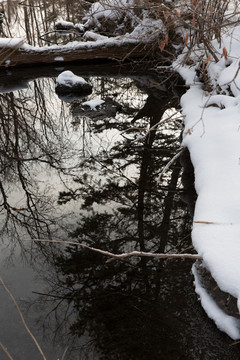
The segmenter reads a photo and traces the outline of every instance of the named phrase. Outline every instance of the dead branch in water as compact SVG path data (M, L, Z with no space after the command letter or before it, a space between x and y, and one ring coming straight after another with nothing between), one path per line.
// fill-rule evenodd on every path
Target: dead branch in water
M0 344L0 345L2 349L7 356L10 360L14 360L12 356L10 354L7 349L2 343L1 341Z
M161 259L184 259L186 258L196 260L202 260L202 257L196 254L179 254L155 253L139 251L134 251L126 253L119 254L115 254L108 251L104 251L104 250L88 246L86 244L69 241L54 240L40 239L32 239L33 241L38 242L59 243L65 245L73 245L82 247L109 257L111 258L106 261L106 263L108 263L114 260L118 259L122 259L135 256L142 257L149 257Z
M38 342L34 336L26 323L22 313L18 305L18 304L13 295L1 277L0 276L0 281L2 284L7 293L8 293L14 304L15 305L20 317L23 324L25 328L33 340L39 351L42 356L43 360L47 360ZM5 347L0 343L1 346L10 359L12 359L12 358L4 349Z

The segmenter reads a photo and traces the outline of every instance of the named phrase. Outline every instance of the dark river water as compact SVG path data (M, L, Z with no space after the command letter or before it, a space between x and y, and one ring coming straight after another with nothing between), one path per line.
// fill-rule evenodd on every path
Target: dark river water
M55 243L50 240L70 241L109 251L117 254L134 250L172 253L191 252L191 215L194 205L194 194L191 169L185 153L181 161L185 166L184 175L179 159L158 179L162 169L179 150L183 125L179 107L180 90L173 80L161 82L167 75L133 73L112 65L94 65L87 67L74 65L63 68L22 69L2 72L0 79L0 276L17 302L25 320L48 360L67 359L120 360L239 359L239 345L219 331L203 311L195 293L191 271L193 260L162 260L134 257L107 262L107 257L76 245ZM0 359L29 360L44 359L24 326L16 306L6 288L0 285ZM83 76L93 87L93 92L85 98L73 94L60 99L55 92L55 77L63 70L72 70L75 74ZM82 105L83 101L100 98L106 102L94 110ZM167 119L162 125L156 126L162 119Z

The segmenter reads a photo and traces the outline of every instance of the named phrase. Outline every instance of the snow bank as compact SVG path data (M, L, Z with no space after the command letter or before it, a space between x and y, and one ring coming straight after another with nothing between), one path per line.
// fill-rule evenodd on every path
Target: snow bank
M195 292L199 295L202 306L208 315L210 319L214 320L218 328L222 331L228 334L228 336L235 340L240 339L240 321L232 316L227 315L224 311L219 308L216 303L207 292L201 283L201 281L196 268L193 264L192 270L195 280L194 282L195 286Z
M192 236L193 245L204 260L211 273L222 290L228 292L237 298L240 298L240 119L239 115L240 107L240 98L217 95L213 97L205 93L200 85L193 85L182 98L181 102L185 121L185 128L183 142L183 146L188 147L194 167L195 175L195 186L198 196L195 208Z
M237 299L240 311L240 73L239 43L235 36L240 35L240 26L234 30L234 38L229 37L227 46L225 37L225 45L229 50L227 59L220 56L218 63L212 62L208 67L208 73L214 89L210 92L206 91L196 75L195 68L176 64L178 70L191 88L183 95L181 101L182 111L185 121L185 126L182 145L189 149L195 173L195 186L198 196L196 203L193 222L192 241L196 250L203 258L206 266L222 291L229 293ZM218 327L234 339L240 338L240 333L235 327L235 322L231 319L222 320L222 316L205 294L204 289L200 289L196 279L196 289L202 299L203 306L210 317L214 319Z

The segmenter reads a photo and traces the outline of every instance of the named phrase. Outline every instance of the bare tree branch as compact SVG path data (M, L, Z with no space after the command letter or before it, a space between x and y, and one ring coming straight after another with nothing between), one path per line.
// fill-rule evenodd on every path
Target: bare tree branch
M185 149L184 147L181 147L177 154L171 159L163 169L159 175L159 179L160 181L163 175L169 168L180 156Z
M196 260L198 259L202 260L202 257L197 254L179 254L155 253L139 251L134 251L126 253L119 254L115 254L108 251L104 251L104 250L88 246L86 244L69 241L54 240L40 239L32 239L33 241L38 242L59 243L65 245L73 245L83 247L95 252L111 257L111 259L106 260L106 263L110 262L113 260L126 258L134 256L145 257L151 257L161 259L173 258L176 259L182 258L187 258Z
M15 360L13 358L9 353L7 349L2 343L1 341L0 344L0 345L3 350L7 356L10 360Z
M22 322L25 328L33 340L42 356L43 359L46 360L47 360L38 342L34 336L26 323L22 313L13 295L1 277L0 276L0 281L14 303L20 316ZM3 345L2 347L2 343L0 343L0 344L5 352ZM8 358L12 359L11 357ZM8 356L10 355L8 354L7 354Z

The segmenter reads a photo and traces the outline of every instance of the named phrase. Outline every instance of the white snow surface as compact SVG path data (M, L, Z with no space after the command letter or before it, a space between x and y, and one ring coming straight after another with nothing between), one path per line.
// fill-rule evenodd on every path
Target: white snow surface
M218 306L201 284L196 267L193 264L192 270L194 277L195 290L197 294L198 294L200 298L201 304L205 311L208 315L208 317L215 321L218 328L222 331L226 333L234 340L240 339L240 321L233 317L228 315L222 310Z
M56 83L62 85L68 86L70 87L76 84L87 84L87 83L83 78L76 75L72 72L68 70L66 70L59 74L56 80Z
M189 149L195 172L195 186L198 196L195 208L192 236L193 244L199 254L203 256L208 268L211 272L221 289L238 298L240 297L240 115L240 97L235 98L225 95L216 95L212 97L204 93L200 85L193 85L182 98L181 102L185 119L185 129L183 143ZM210 105L214 103L218 105L224 103L224 109Z
M0 38L0 48L17 48L21 46L24 43L24 39L22 38Z
M195 173L195 186L198 196L195 208L192 235L193 244L199 255L203 257L205 265L211 273L221 290L225 291L237 298L240 311L240 70L240 26L233 30L234 37L226 36L221 47L226 46L228 53L227 60L220 55L218 63L212 62L208 66L210 77L215 90L211 92L204 90L197 77L193 67L188 67L175 62L175 67L183 77L190 88L182 97L181 103L185 126L182 145L189 149ZM214 312L216 316L209 316L215 320L218 327L230 334L219 322L218 311L212 310L206 313ZM217 92L217 85L221 85L222 93ZM222 49L218 49L221 55ZM235 334L231 337L236 338ZM237 338L240 338L239 332Z
M58 56L53 59L56 61L64 61L64 57Z
M87 101L83 103L82 102L82 106L89 106L91 109L92 110L96 111L96 107L102 105L104 102L105 104L105 101L101 99L93 99L88 101Z
M55 23L56 27L58 25L60 25L64 27L74 27L74 24L72 22L61 20L57 21Z
M125 12L132 16L131 11L131 7L135 6L134 5L134 0L111 0L111 2L104 3L96 2L92 4L90 9L87 15L83 20L87 20L91 25L95 24L96 25L100 25L99 23L99 19L103 18L109 21L109 20L116 21L121 19L122 17L122 13Z

